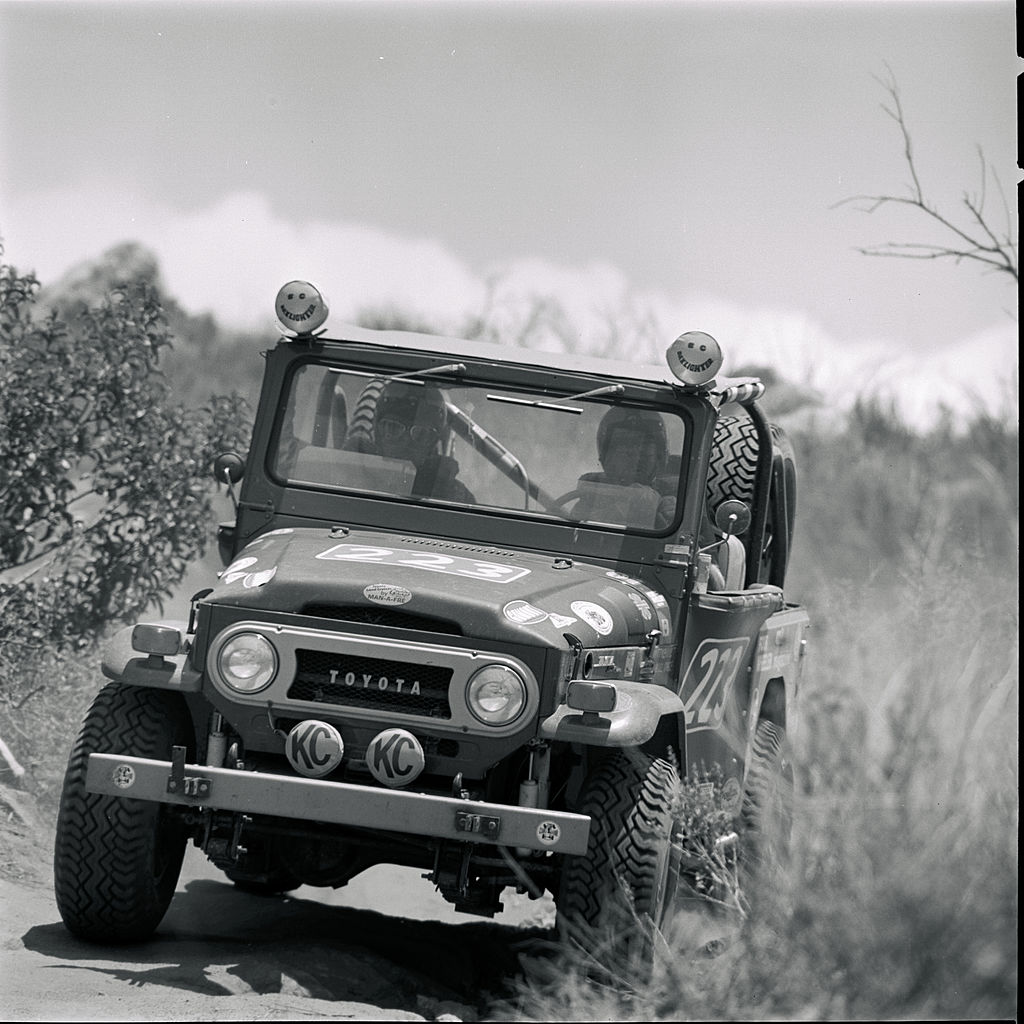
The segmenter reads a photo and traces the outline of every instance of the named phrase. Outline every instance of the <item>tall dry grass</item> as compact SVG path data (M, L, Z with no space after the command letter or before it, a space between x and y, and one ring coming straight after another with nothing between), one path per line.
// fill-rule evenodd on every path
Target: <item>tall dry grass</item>
M1017 428L982 414L963 432L944 424L925 436L914 435L887 410L864 405L841 436L797 435L801 474L797 540L788 592L810 608L813 624L797 729L791 737L797 779L791 855L733 893L734 911L682 912L649 981L623 972L616 985L596 984L578 953L534 965L504 1014L517 1020L986 1019L1016 1017L1018 739Z

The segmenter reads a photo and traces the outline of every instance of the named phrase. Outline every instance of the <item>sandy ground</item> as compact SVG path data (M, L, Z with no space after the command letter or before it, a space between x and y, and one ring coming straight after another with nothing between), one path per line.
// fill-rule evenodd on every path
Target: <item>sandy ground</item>
M288 897L262 897L239 892L197 851L190 847L174 901L153 939L135 946L98 947L77 940L64 929L54 902L50 872L52 829L21 799L22 818L0 803L7 820L0 823L3 869L0 884L0 1008L8 1021L413 1020L475 1020L486 1014L488 1002L519 969L519 955L544 948L554 914L550 900L531 902L507 890L507 912L490 921L455 913L414 870L384 866L372 869L338 891L304 887Z

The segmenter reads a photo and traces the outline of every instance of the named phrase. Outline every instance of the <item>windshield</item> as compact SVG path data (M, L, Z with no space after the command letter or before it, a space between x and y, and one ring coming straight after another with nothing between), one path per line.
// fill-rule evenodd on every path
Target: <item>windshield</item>
M293 373L270 461L274 475L290 484L385 496L412 502L428 501L640 531L662 532L674 525L685 425L676 413L615 403L615 387L582 389L579 397L533 393L487 385L433 380L429 374L391 377L307 362Z

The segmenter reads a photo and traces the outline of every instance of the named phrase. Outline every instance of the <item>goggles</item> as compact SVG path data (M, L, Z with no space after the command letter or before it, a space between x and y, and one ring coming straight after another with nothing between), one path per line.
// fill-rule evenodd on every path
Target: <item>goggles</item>
M440 432L434 427L419 425L408 426L405 422L393 419L385 419L378 422L375 429L379 439L390 442L402 441L407 435L415 445L425 447L435 444L440 440Z

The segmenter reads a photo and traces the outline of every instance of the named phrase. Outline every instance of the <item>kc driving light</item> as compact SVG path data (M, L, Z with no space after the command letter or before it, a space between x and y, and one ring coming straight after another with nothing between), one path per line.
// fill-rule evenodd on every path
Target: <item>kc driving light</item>
M525 683L518 673L505 665L487 665L475 673L469 681L466 693L468 706L475 717L487 725L506 725L518 717L526 705L527 691Z
M277 670L277 654L271 642L260 634L244 632L234 635L224 643L217 657L217 667L224 682L237 691L243 693L254 693L266 687L273 679Z

